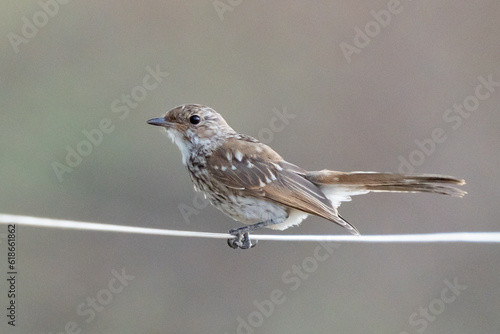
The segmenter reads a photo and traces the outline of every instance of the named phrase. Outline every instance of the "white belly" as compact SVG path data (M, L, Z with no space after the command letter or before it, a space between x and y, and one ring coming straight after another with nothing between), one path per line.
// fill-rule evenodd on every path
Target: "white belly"
M308 214L298 210L290 209L276 203L266 200L249 197L237 196L231 195L228 202L220 203L217 200L211 201L214 206L235 220L247 225L254 224L271 220L276 223L265 227L276 230L284 230L290 227L300 224L308 215Z
M266 200L245 196L230 195L227 201L221 203L215 199L211 199L211 203L217 208L227 215L236 220L248 225L271 220L278 224L283 223L288 216L287 209L283 206Z

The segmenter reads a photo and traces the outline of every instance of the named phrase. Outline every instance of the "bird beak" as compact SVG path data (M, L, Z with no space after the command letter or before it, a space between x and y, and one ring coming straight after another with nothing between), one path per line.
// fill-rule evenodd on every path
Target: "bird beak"
M168 127L172 125L172 123L168 122L163 118L155 118L147 121L148 124L158 126Z

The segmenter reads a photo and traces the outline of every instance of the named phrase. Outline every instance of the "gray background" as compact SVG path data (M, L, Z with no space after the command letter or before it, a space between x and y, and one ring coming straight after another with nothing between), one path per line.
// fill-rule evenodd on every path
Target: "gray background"
M432 195L381 194L358 197L341 207L340 213L364 234L498 231L500 91L499 87L455 129L443 119L447 109L473 95L480 75L500 82L500 3L496 1L401 1L400 12L348 62L340 49L341 43L353 44L355 29L375 20L370 12L387 9L388 1L342 1L333 2L275 1L232 1L232 9L219 16L211 1L85 1L60 4L57 13L15 52L8 38L10 32L21 36L24 16L30 21L42 9L36 1L4 1L0 6L1 189L0 212L158 228L222 232L240 225L208 206L184 220L178 205L193 206L194 192L177 148L159 131L145 122L182 103L202 103L217 109L236 130L258 137L274 118L273 108L296 115L282 130L274 132L271 145L289 161L308 169L399 171L400 157L408 158L437 127L443 129L447 139L415 166L415 172L441 173L466 178L468 194L463 200ZM500 331L499 245L473 244L341 244L324 262L313 261L317 243L263 242L250 251L229 250L225 241L47 229L18 226L18 327L8 327L2 310L1 333L60 333L73 320L84 333L407 333L495 333ZM95 129L105 117L116 127L60 183L51 163L65 163L67 146L74 148L86 138L81 131ZM170 73L124 120L111 109L112 102L141 84L149 66ZM90 321L76 311L88 297L105 296L114 269L135 277ZM344 230L320 218L312 217L286 234L345 234ZM254 302L268 300L277 288L286 300L260 320ZM444 280L467 286L451 303L441 302L441 294L452 296ZM7 272L5 234L1 237L1 272ZM7 307L6 280L1 279L0 309ZM311 272L300 277L288 271L304 264ZM238 317L254 323L253 328L238 328ZM418 313L430 307L436 314L426 319ZM286 283L293 276L301 285Z

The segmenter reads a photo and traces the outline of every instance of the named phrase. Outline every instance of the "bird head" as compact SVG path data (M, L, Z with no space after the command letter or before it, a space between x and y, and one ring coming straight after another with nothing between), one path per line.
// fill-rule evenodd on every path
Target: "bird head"
M206 106L195 104L186 104L177 107L167 112L164 117L147 120L147 124L164 127L168 135L179 148L183 156L183 161L187 161L186 160L193 148L204 147L208 149L215 147L229 134L234 134L234 130L228 125L221 115L211 108Z

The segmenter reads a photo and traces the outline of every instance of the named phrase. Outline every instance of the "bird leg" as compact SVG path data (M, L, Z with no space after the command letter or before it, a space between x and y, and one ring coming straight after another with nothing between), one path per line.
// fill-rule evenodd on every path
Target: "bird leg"
M249 237L249 232L239 231L236 229L233 230L230 230L229 233L234 235L238 238L232 239L228 239L227 242L230 247L234 249L238 248L245 249L253 248L256 244L258 242L256 242L252 244Z
M267 221L261 222L251 225L229 230L228 233L236 236L238 238L228 239L227 242L230 247L234 249L238 248L245 249L253 248L257 244L257 240L253 245L250 240L249 233L261 228L271 225L276 224L272 219Z

